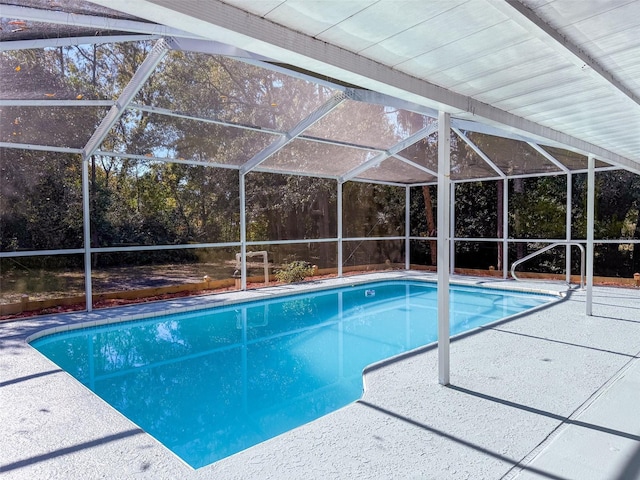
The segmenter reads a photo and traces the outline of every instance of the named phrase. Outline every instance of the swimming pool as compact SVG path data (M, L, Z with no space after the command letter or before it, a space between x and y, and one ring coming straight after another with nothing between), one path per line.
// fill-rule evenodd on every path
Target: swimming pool
M303 294L136 321L68 331L40 338L30 343L37 349L158 440L194 468L204 466L329 413L358 399L362 392L362 370L370 364L437 341L436 284L411 281L388 281ZM455 334L546 303L558 297L473 287L451 286L451 333Z

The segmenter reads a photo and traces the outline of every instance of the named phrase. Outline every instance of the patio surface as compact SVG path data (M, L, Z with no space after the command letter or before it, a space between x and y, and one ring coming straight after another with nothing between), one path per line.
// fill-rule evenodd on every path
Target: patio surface
M561 302L456 337L451 344L451 387L437 384L437 350L431 346L370 368L365 375L365 392L362 399L336 412L211 465L194 470L27 344L25 339L42 329L113 317L130 318L143 314L164 314L171 310L288 293L306 287L296 285L122 307L81 314L67 314L0 323L0 478L5 479L95 479L151 479L258 478L262 479L407 478L452 479L640 479L640 290L594 287L593 316L585 316L585 292L571 290ZM541 288L558 292L567 290L562 284L544 284L461 277L451 279L494 287ZM384 278L436 278L431 274L396 272L316 282L316 286L333 286Z

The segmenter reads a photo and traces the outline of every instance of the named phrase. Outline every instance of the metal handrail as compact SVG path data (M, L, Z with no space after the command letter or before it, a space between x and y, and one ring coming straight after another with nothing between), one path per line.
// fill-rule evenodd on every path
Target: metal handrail
M573 245L579 247L581 254L580 288L584 290L585 278L585 248L581 243L572 241L563 241L554 243L536 251L514 262L511 267L511 276L517 281L522 281L515 275L515 268L524 262L558 246L565 245Z

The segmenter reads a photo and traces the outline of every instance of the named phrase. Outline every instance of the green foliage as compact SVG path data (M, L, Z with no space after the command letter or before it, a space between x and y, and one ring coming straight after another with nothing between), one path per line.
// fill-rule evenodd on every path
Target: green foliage
M314 238L328 238L337 236L337 206L336 197L337 185L335 181L331 180L300 176L252 172L246 176L246 190L247 238L253 241Z
M630 238L640 238L640 222L638 222L638 210L640 206L640 176L621 170L606 172L597 172L595 179L596 208L595 221L595 238L609 239ZM586 209L587 197L586 174L574 175L573 194L573 238L586 238Z
M291 283L303 281L307 277L312 275L314 269L308 262L302 261L294 261L287 264L283 265L275 275L277 280L284 283Z
M509 202L509 228L510 236L514 238L537 238L564 239L566 235L566 181L564 176L557 177L543 177L527 179L516 179L509 183L513 185L513 191L510 195Z
M82 209L80 179L80 171L81 160L79 156L48 152L25 151L13 149L3 149L0 156L0 250L79 248L82 244Z
M238 167L274 140L260 129L286 132L334 94L323 86L311 88L302 80L223 57L172 51L159 65L132 102L256 128L251 131L127 108L99 150L200 161L202 166L95 155L90 160L91 246L162 245L240 241L239 180L238 170L203 166L206 162ZM247 239L251 242L314 238L402 236L405 231L405 188L349 181L343 185L343 232L338 232L337 185L336 180L251 171L245 178ZM2 148L0 152L0 251L81 248L83 243L81 156L70 154ZM146 41L1 52L0 69L8 99L117 99L154 44ZM105 112L102 108L40 107L20 108L3 106L2 141L83 148ZM516 239L566 238L566 176L509 180L509 236ZM385 148L425 126L425 117L410 112L386 110L381 106L345 103L348 112L314 124L311 135ZM596 174L596 239L640 238L640 177L621 170ZM501 181L456 183L455 230L456 237L490 238L501 237ZM308 166L334 176L337 166L356 162L343 149L334 156L323 143L295 141L267 161L303 172ZM501 169L511 175L539 166L540 155L523 143L470 132L469 136ZM402 261L404 242L386 240L345 242L343 262L355 265ZM451 140L452 179L458 180L495 173L455 134ZM640 271L640 248L622 250L616 245L596 250L596 272L602 274L623 270ZM293 252L320 266L336 266L336 243L324 242L305 246L269 247L284 259ZM457 242L457 264L496 265L499 250L494 242ZM103 254L96 255L105 266L134 262L193 261L193 251L161 253ZM586 174L573 174L572 237L579 240L586 237ZM429 232L422 189L411 188L411 236L426 236ZM402 154L430 168L436 168L436 139L432 135ZM308 263L292 262L281 269L284 281L300 281L308 274ZM433 245L417 240L412 243L412 261L427 261ZM511 257L522 256L528 244L520 242ZM540 261L552 265L557 251ZM435 211L437 187L430 188Z
M348 182L343 185L343 221L345 237L368 237L399 236L404 234L405 224L404 218L405 200L405 191L403 187L355 182Z
M497 202L498 196L498 181L487 181L483 182L468 182L455 185L455 217L456 223L455 228L456 236L474 238L494 238L498 236L498 224L502 219L498 220Z

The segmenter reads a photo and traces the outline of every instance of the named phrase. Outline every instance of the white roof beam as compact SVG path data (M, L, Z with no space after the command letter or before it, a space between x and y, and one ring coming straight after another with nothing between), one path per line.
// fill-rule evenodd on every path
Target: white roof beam
M111 107L116 103L112 100L52 100L38 99L36 100L0 100L0 107L6 106L27 107Z
M227 44L215 41L198 39L174 37L167 39L168 46L174 50L203 53L211 55L216 55L232 57L238 59L245 59L263 62L272 61L270 59Z
M507 177L507 176L487 155L472 141L461 131L456 127L452 127L452 129L469 147L503 179Z
M206 9L201 7L200 2L176 2L172 0L90 0L95 3L180 29L186 29L202 37L235 45L243 49L335 79L422 105L460 117L476 118L493 125L500 125L509 130L553 142L562 144L591 154L608 162L637 169L638 162L591 143L520 117L472 98L449 90L347 50L264 19L218 0L208 0ZM492 6L502 3L492 1Z
M381 162L405 149L433 133L438 130L438 122L435 121L408 137L393 146L389 149L379 154L347 172L339 178L341 184L352 179L358 175L372 167L378 166Z
M452 119L451 120L452 127L455 127L462 131L478 133L516 140L519 141L537 141L533 138L524 136L519 133L515 133L509 130L502 129L498 126L462 119ZM557 144L558 147L562 147L562 144Z
M308 116L301 121L288 132L256 155L239 168L242 175L246 174L272 156L297 137L301 135L308 128L323 118L348 98L343 92L339 92Z
M368 145L357 144L353 143L336 140L325 139L318 137L314 137L302 134L298 137L299 139L311 142L320 143L356 149L359 150L371 151L380 152L384 152L385 150L381 148Z
M111 129L119 119L130 103L160 62L168 53L169 49L165 41L161 39L154 46L150 53L145 59L123 90L115 105L110 110L91 136L83 150L83 156L87 158L96 152Z
M259 166L251 171L256 172L275 174L295 176L317 178L322 178L326 179L337 180L339 176L315 172L295 171L283 169L273 168L266 168Z
M6 18L14 18L22 20L53 24L69 25L77 27L85 27L98 30L105 30L146 34L161 36L172 36L192 38L202 38L197 35L160 24L121 19L115 19L102 16L79 14L71 14L61 11L49 10L2 4L2 16ZM104 6L111 8L111 3L107 2Z
M0 43L0 51L11 51L28 49L55 48L70 46L99 44L128 42L159 39L161 35L111 35L99 36L67 37L40 39L5 41Z
M531 32L533 27L537 37L563 55L579 68L603 79L619 93L630 99L640 106L640 98L609 71L599 64L586 52L572 42L535 14L535 12L517 0L507 0L503 2L494 2L491 6L497 8L511 19Z
M123 152L114 152L97 150L94 155L117 158L123 158L153 162L174 163L178 164L202 166L221 168L225 169L238 170L239 166L232 164L222 164L214 162L190 160L166 157L157 157L144 155L121 153Z
M407 101L374 91L362 89L351 88L347 90L351 98L363 102L380 105L388 107L392 107L410 111L424 115L437 120L438 115L438 111L432 108L412 102Z
M7 148L28 150L58 152L62 153L81 154L82 150L78 148L64 147L60 147L45 145L28 144L16 143L4 142L0 142L0 148Z
M132 110L136 110L155 114L196 121L200 122L241 129L276 135L283 135L286 133L261 127L228 122L211 118L196 116L183 113L160 107L136 104L130 103L127 108Z

